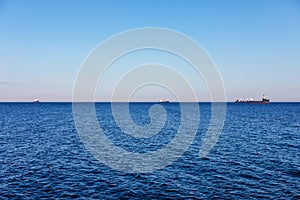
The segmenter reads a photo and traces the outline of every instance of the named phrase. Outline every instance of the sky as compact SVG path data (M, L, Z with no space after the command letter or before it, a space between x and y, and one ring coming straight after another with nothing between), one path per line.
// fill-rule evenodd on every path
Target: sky
M112 36L127 30L146 27L159 27L175 30L192 38L203 47L216 65L222 77L226 93L227 101L233 101L238 98L249 98L260 99L263 93L268 95L272 101L300 101L300 1L294 0L276 1L278 0L220 1L147 0L143 1L133 0L120 1L112 0L102 1L58 0L28 1L0 0L0 102L14 102L31 101L37 97L42 101L72 101L73 85L81 65L93 49L100 43ZM123 70L122 65L129 62L123 59L112 68L98 88L95 95L97 101L110 101L111 84L117 81ZM195 78L192 70L181 61L175 62L177 58L171 58L172 62L167 63L186 74L195 89L199 101L210 101L209 94L205 88L203 80ZM151 85L136 93L132 101L155 101L161 97L173 99L172 95L161 89ZM169 55L157 55L157 52L141 52L129 60L139 59L139 63L160 59L162 63L171 60Z

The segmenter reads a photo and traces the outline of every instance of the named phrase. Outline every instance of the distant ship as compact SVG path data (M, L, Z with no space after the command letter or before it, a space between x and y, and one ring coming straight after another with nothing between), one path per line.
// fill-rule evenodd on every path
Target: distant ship
M165 99L161 99L160 98L159 103L169 103L169 100Z
M256 101L251 98L249 99L244 100L242 99L238 99L234 102L237 103L245 103L260 104L267 104L271 101L270 100L265 94L264 96L263 94L262 99L261 101Z
M40 102L39 99L34 99L33 102L35 103L39 103Z

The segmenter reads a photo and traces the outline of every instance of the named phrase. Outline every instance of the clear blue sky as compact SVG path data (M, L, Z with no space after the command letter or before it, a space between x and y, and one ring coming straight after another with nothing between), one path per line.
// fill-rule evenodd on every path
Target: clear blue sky
M262 94L266 94L274 101L300 101L300 1L278 1L274 0L242 1L176 1L172 0L126 1L61 1L56 0L30 1L6 1L0 0L0 101L31 101L35 98L39 98L44 101L71 101L72 95L73 83L80 65L94 47L102 41L111 36L125 30L143 27L162 27L176 30L190 36L203 46L219 68L224 81L228 102L241 97L247 97L260 98Z

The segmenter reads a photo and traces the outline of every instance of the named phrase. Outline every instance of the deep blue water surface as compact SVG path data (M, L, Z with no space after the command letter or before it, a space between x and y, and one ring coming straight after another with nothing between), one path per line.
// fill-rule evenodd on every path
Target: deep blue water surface
M225 124L221 135L216 146L210 153L207 159L199 158L198 155L202 141L208 127L210 116L210 103L200 103L200 125L194 141L188 150L174 163L162 169L149 173L128 173L114 170L98 161L88 152L77 134L73 119L71 103L0 103L0 199L75 198L113 199L117 198L144 199L196 199L211 198L246 199L267 198L300 199L300 103L271 103L267 105L228 104ZM180 110L178 104L163 104L167 111L168 117L165 125L159 134L143 142L132 138L125 134L116 126L108 103L98 103L96 107L99 123L106 131L107 137L115 144L127 150L140 153L159 149L172 140L180 123ZM150 123L148 113L151 103L138 103L130 105L131 117L139 125Z

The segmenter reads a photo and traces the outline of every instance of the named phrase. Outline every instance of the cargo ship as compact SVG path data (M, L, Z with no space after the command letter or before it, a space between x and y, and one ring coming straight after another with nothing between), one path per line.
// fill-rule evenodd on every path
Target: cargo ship
M270 103L270 99L265 95L263 95L262 98L262 100L260 101L253 100L252 98L244 100L242 99L238 99L234 102L237 103L245 103L260 104L266 104Z

